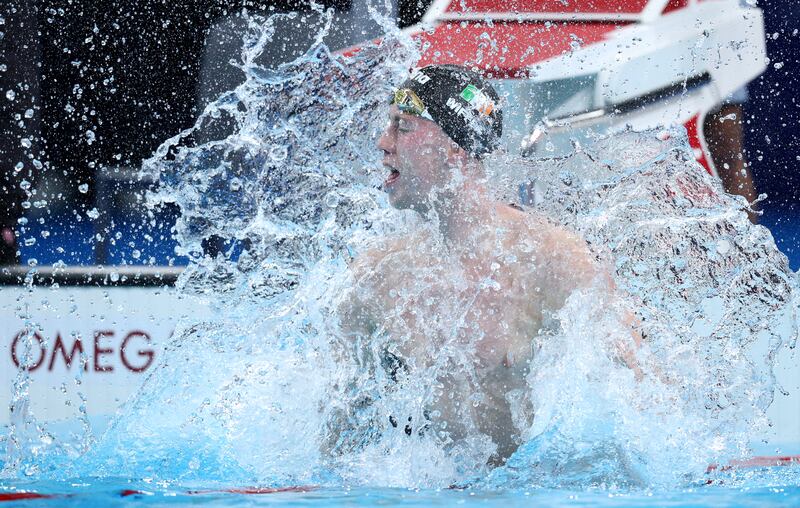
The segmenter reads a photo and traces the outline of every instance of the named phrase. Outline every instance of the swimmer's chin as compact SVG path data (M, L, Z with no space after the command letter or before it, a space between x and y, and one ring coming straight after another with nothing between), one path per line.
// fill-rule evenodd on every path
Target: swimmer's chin
M417 202L409 202L401 197L388 191L389 203L392 207L398 210L407 210L415 212L421 215L426 215L431 208L429 205Z

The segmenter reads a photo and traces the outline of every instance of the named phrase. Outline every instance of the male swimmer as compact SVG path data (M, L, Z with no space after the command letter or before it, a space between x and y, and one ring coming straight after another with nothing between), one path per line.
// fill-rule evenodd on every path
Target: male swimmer
M502 131L502 114L497 93L479 74L459 66L433 65L416 70L394 93L389 110L389 124L378 143L388 175L383 186L393 207L412 210L426 218L429 226L403 238L391 240L357 258L351 266L356 282L339 313L345 335L362 346L379 335L388 339L383 361L393 380L423 372L436 378L425 422L416 426L444 430L452 443L477 432L490 438L497 449L489 462L500 465L516 450L532 417L526 379L536 337L555 325L550 318L576 289L603 286L610 302L615 297L610 275L592 256L582 238L534 213L492 199L485 183L483 157L497 148ZM631 344L621 346L619 356L640 376L633 352L640 336L633 329L631 316L620 317L632 327ZM399 429L410 435L417 429L402 418ZM397 417L391 415L392 425L397 427Z

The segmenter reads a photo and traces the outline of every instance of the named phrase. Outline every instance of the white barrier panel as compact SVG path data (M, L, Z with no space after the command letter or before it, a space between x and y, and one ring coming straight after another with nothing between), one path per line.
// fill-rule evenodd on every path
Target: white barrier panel
M94 421L114 413L120 405L136 392L159 357L178 320L183 317L203 315L205 309L196 299L178 296L172 289L145 287L67 287L56 290L41 288L31 290L7 285L0 293L0 425L8 424L10 415L9 406L19 370L18 366L25 358L23 333L25 328L24 312L30 313L29 320L36 327L30 359L30 408L39 421L52 422L79 417L79 407L85 403L87 415ZM764 438L767 443L753 443L774 454L773 445L794 445L782 451L799 452L800 434L800 371L797 367L797 358L784 349L778 356L775 374L779 385L790 393L783 394L776 390L775 400L769 411L773 426ZM754 348L761 354L764 343Z
M201 311L196 300L178 296L172 289L146 287L63 287L59 289L38 288L30 290L8 285L0 290L0 419L0 425L9 423L9 406L21 363L30 370L30 408L38 420L53 421L77 417L84 398L87 414L91 417L110 415L132 394L136 392L159 357L179 318ZM26 363L25 313L36 330Z

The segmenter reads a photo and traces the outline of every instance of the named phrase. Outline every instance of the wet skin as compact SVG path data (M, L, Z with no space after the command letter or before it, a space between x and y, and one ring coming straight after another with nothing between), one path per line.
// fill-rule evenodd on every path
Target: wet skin
M436 190L443 190L450 179L450 173L447 163L454 150L453 143L436 124L428 120L400 113L396 106L392 106L389 115L389 124L376 145L384 152L383 165L390 172L383 186L389 196L390 203L396 208L411 209L424 213L430 209L430 193Z
M429 394L430 413L437 415L436 421L455 442L477 430L490 437L498 449L490 462L501 463L520 445L520 431L531 424L530 404L517 405L516 417L510 399L528 392L526 379L536 337L543 329L546 316L559 310L572 291L595 284L607 285L610 300L614 291L607 272L596 262L580 237L535 215L492 200L484 186L482 164L452 142L434 122L400 113L393 105L389 123L378 143L388 175L384 186L394 207L418 211L437 225L404 238L391 239L358 257L351 266L355 284L339 312L345 334L355 338L382 335L390 338L392 352L403 358L410 375L423 371L436 379Z

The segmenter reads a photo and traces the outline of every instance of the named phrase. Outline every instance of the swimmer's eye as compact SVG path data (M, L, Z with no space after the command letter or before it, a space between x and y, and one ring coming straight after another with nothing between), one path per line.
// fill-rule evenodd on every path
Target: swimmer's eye
M406 133L411 132L415 129L412 123L404 119L398 119L397 121L398 131Z

